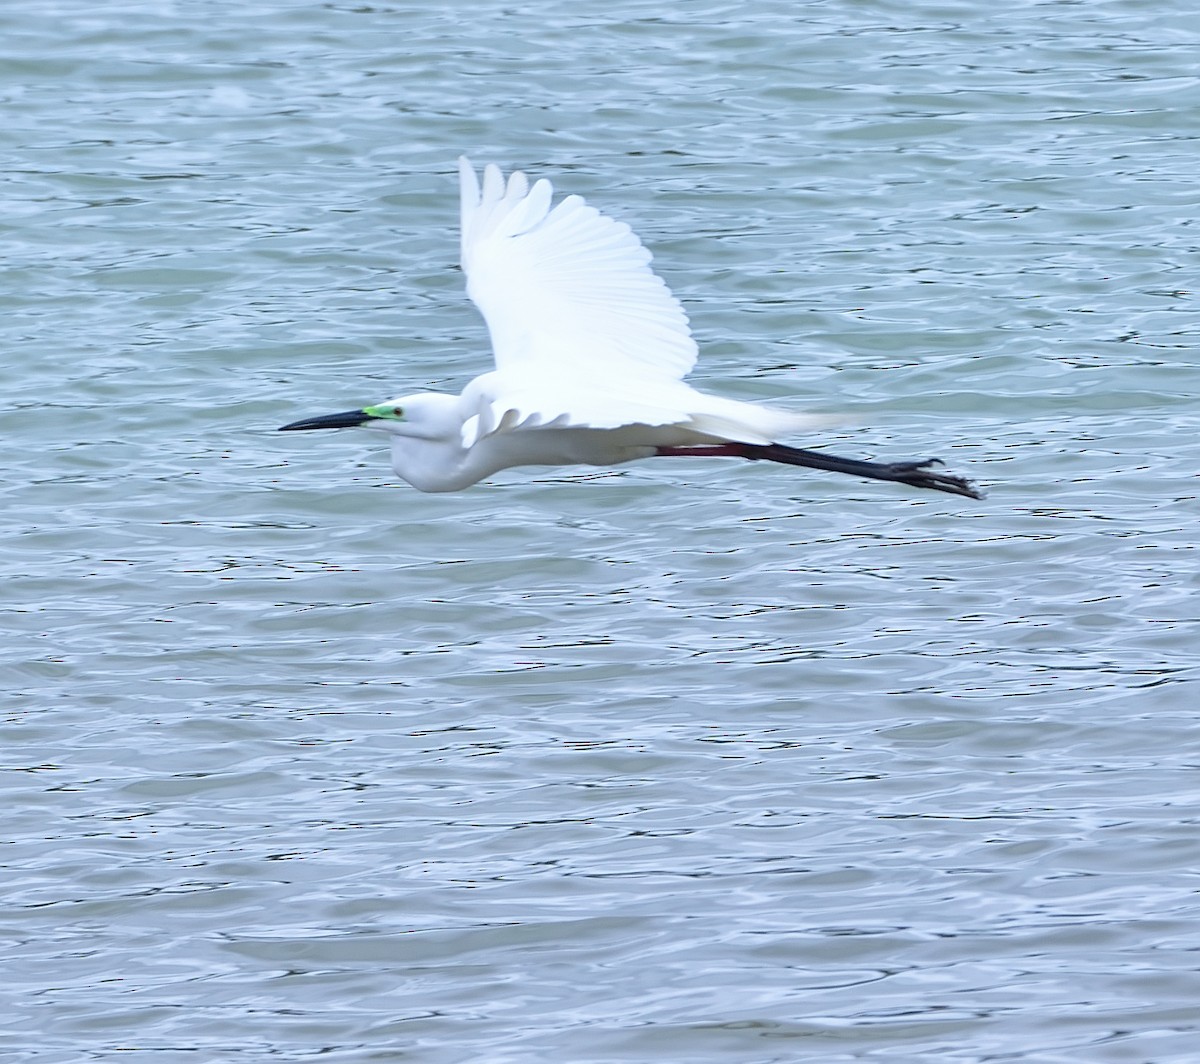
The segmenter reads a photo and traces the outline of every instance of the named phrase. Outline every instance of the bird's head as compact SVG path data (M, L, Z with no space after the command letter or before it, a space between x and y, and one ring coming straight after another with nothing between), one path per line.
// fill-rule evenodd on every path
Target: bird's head
M450 427L456 431L460 423L453 419L454 397L435 393L420 393L401 397L380 404L333 414L321 415L292 422L281 427L279 431L290 431L363 427L384 430L394 435L422 437L436 437Z

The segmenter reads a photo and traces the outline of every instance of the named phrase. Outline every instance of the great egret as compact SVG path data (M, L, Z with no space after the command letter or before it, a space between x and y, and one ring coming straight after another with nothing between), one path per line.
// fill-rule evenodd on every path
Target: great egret
M472 164L460 157L461 259L469 295L484 316L491 338L496 368L472 380L458 396L420 392L356 410L295 421L281 428L290 431L367 426L390 434L395 473L420 491L436 492L461 490L507 467L576 464L607 466L654 456L729 456L815 468L980 498L980 493L968 480L937 471L938 459L878 462L839 457L777 443L779 437L821 424L822 419L697 392L681 379L695 364L697 352L683 308L649 266L651 256L627 225L610 219L573 194L552 207L553 186L544 178L531 185L519 170L505 179L493 163L484 168L482 190Z

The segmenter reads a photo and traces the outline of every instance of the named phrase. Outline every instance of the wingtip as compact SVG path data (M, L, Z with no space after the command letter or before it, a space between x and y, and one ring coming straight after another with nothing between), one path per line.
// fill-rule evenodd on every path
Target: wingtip
M460 220L461 248L464 254L469 233L471 217L481 202L480 186L476 172L466 155L459 155L458 164L460 191Z
M503 174L498 165L492 161L484 165L482 186L484 198L489 201L497 200L503 197L505 186Z

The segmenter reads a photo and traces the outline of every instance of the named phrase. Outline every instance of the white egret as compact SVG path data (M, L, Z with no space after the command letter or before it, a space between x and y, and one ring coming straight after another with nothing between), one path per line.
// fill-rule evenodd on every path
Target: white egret
M725 456L764 460L907 484L977 498L981 495L968 480L937 471L939 459L881 462L845 458L780 444L777 438L819 425L822 419L698 392L682 380L697 358L684 309L649 267L651 256L627 225L610 219L573 194L552 207L552 185L543 178L531 186L523 173L514 171L506 182L495 164L484 168L482 189L470 162L459 160L461 199L461 260L469 295L487 321L496 367L471 381L458 396L424 392L342 413L303 419L281 427L288 431L364 426L389 433L395 472L414 487L425 492L458 491L508 467L577 464L607 466L654 456Z

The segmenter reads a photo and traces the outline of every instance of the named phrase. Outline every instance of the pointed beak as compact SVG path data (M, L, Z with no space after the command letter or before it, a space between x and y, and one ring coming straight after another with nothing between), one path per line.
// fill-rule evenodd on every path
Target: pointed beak
M333 414L318 416L300 420L282 426L278 431L291 431L325 429L336 429L359 426L376 418L360 409Z

